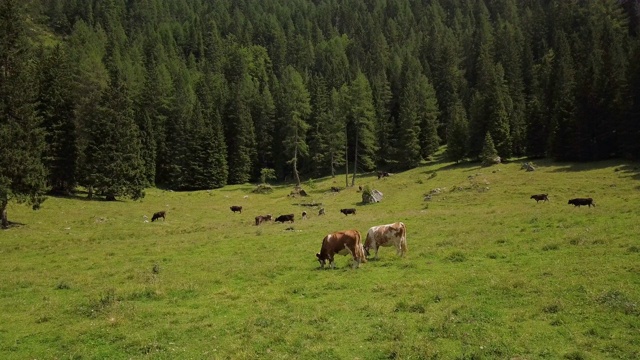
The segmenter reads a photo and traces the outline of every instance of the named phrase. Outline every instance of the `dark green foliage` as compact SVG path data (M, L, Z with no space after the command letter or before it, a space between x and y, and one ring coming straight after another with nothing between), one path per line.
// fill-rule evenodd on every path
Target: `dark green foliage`
M482 150L480 156L481 161L484 166L488 166L494 164L498 154L491 136L489 132L487 132L485 138Z
M38 62L37 109L46 130L45 164L50 173L47 181L55 191L72 191L85 164L85 152L101 98L111 79L117 76L127 89L139 134L145 186L157 185L178 189L208 188L258 179L261 168L274 168L279 178L335 174L337 168L348 164L353 174L377 168L409 169L432 157L440 144L448 145L447 156L458 161L466 157L479 158L486 132L490 133L499 156L506 158L524 155L569 160L593 160L615 156L640 157L637 142L639 127L638 5L631 1L493 1L359 2L339 0L333 2L247 1L114 1L94 2L33 0L25 3L25 12L10 10L23 3L6 0L5 31L20 28L35 36L15 52L24 66ZM310 95L311 114L303 120L310 128L301 136L286 131L294 101L287 79L290 69L298 73ZM31 43L44 46L39 55L29 50ZM294 157L288 144L297 144L302 152ZM29 106L36 106L33 97L26 97ZM201 97L204 81L207 95Z
M46 138L47 148L45 158L45 164L49 172L48 183L53 192L70 193L76 187L76 160L78 156L74 107L72 92L71 71L67 56L59 44L48 54L43 55L39 65L38 112L46 131Z
M46 146L45 133L40 126L41 120L36 111L36 91L35 70L30 63L31 52L26 34L27 26L23 21L24 15L21 1L8 0L0 2L0 213L1 227L6 229L9 225L6 209L9 201L31 203L36 210L44 200L44 194L46 190L46 171L42 161Z
M117 76L103 93L94 118L87 125L87 145L84 151L84 160L79 180L79 184L89 189L90 194L95 193L103 195L109 200L113 200L119 196L130 197L136 199L143 197L146 181L144 175L144 165L141 155L141 146L139 130L134 121L131 99L124 83Z

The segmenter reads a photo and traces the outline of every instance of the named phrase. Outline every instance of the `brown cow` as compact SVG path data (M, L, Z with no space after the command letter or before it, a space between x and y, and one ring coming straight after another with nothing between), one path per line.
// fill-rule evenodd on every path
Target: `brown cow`
M238 212L242 213L242 206L231 206L230 208L233 213Z
M372 227L368 230L366 240L364 246L365 253L369 256L369 249L373 248L375 252L374 259L378 259L378 253L379 247L384 247L395 246L399 256L403 256L407 253L406 232L406 227L404 223L400 222L395 222L397 223L376 226Z
M530 199L535 199L537 203L540 201L549 201L548 196L548 194L536 194L531 196Z
M268 215L262 215L255 217L256 226L260 225L262 222L267 221L271 221L272 219L272 215L270 214L266 214Z
M329 234L323 238L321 249L316 255L321 267L323 269L328 259L331 268L335 268L334 255L337 254L344 255L351 254L353 258L353 268L359 267L360 263L367 262L361 240L361 235L359 231L355 230L346 230Z
M321 215L325 215L325 210L324 208L320 208L318 213L319 217Z
M381 171L378 171L378 179L380 179L384 177L389 177L390 175L390 173Z
M302 219L307 219L307 212L305 211L303 211L301 215L302 215Z
M340 209L340 212L344 214L346 217L348 214L352 214L355 215L356 213L356 209L354 208L349 208L347 209Z
M164 211L160 211L155 213L154 213L152 217L152 222L160 218L163 218L163 221L167 219L165 218L166 212Z

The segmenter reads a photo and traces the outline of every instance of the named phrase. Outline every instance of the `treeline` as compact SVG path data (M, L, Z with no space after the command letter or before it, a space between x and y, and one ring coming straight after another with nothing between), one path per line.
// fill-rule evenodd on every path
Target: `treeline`
M547 0L313 0L30 0L1 0L0 58L0 199L39 194L44 187L68 193L79 185L106 196L141 196L143 187L154 185L180 190L209 189L258 179L262 168L274 169L279 179L322 176L340 171L399 170L415 167L446 143L449 160L478 159L488 138L502 158L525 155L575 161L620 157L640 158L640 48L638 38L638 1L597 0L585 1Z

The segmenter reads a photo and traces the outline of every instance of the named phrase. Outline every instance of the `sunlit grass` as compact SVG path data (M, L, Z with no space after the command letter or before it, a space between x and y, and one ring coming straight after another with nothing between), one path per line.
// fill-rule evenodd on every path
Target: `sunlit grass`
M360 193L352 187L333 194L331 186L344 187L344 177L317 179L304 183L309 198L288 198L291 186L277 186L271 195L252 194L252 185L232 186L219 190L184 193L150 189L143 201L100 202L74 198L49 198L38 212L16 205L9 206L9 220L22 224L0 233L0 307L0 357L5 358L199 358L435 359L638 358L640 354L640 224L640 178L634 166L615 161L586 164L559 164L540 161L535 172L524 172L516 162L484 168L471 164L436 163L379 180L374 176L359 177L356 185L369 185L385 194L382 203L360 206ZM405 258L397 258L393 249L381 248L380 258L352 271L346 257L337 257L337 269L320 271L314 257L326 233L354 227L364 234L370 226L402 220L407 225L409 253ZM254 216L296 213L296 223L254 225ZM593 196L596 208L576 208L566 203L569 198ZM528 198L535 193L549 193L550 203L538 203ZM327 215L317 216L317 207L301 207L299 203L321 202ZM167 210L167 221L148 222L155 211ZM338 209L356 206L358 215L343 216ZM243 214L230 212L230 205L243 205ZM309 220L300 220L302 210L309 212Z

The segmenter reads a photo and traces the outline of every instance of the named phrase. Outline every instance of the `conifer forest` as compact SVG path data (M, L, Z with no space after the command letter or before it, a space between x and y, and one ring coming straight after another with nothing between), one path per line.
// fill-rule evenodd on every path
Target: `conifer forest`
M209 189L259 180L262 169L273 169L276 179L288 181L377 170L400 171L416 167L446 145L444 156L452 162L480 160L484 145L491 142L502 159L526 156L564 161L592 161L615 157L640 159L640 3L634 0L269 0L0 0L0 204L4 213L8 201L26 202L37 208L48 192L69 193L80 187L97 196L139 198L150 185L175 190Z

